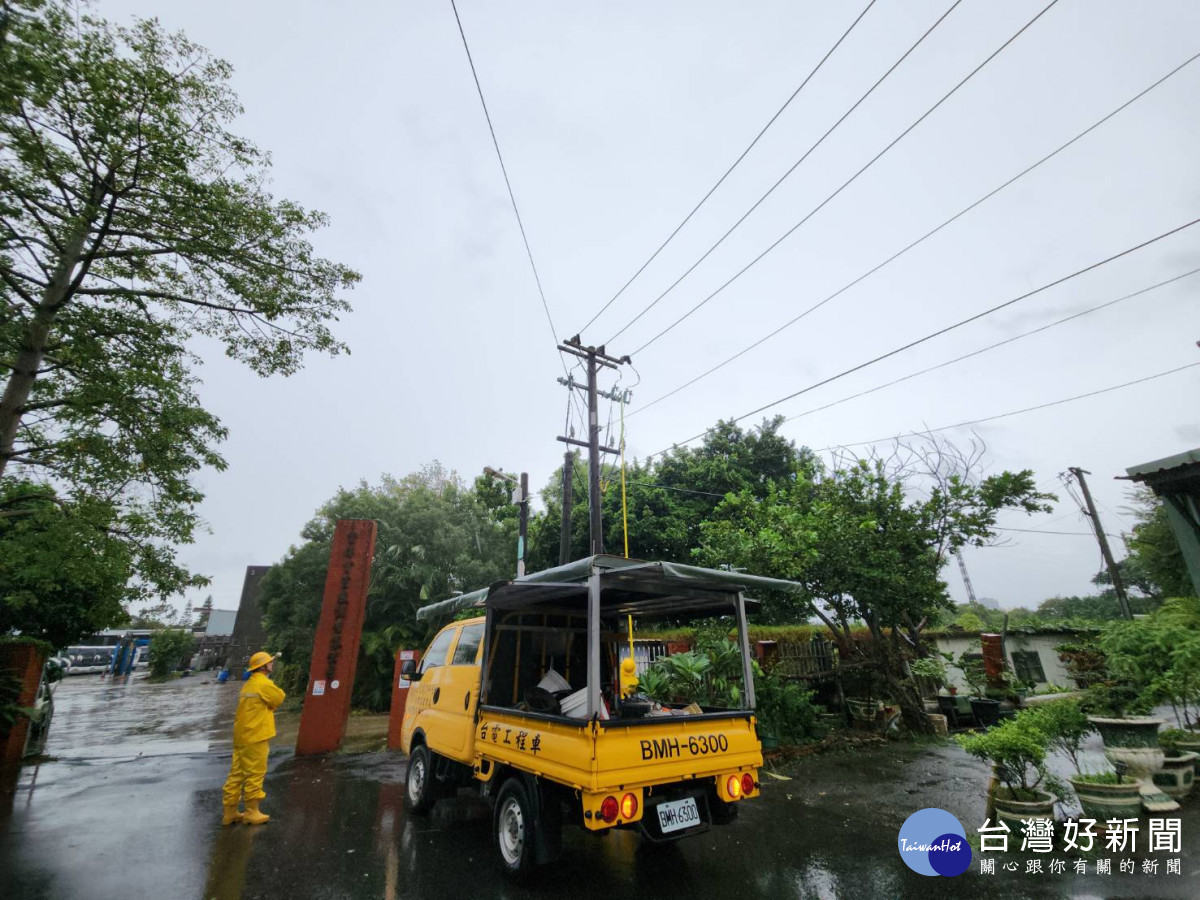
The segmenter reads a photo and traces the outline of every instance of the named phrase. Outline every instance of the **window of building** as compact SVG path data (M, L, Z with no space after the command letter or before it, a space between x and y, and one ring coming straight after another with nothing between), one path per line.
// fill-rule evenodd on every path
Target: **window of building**
M1016 677L1023 682L1030 684L1043 683L1047 681L1038 651L1028 650L1026 651L1014 651L1011 655Z

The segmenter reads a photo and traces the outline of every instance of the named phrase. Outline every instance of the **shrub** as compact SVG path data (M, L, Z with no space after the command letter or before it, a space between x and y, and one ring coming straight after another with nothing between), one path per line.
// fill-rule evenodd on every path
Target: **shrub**
M956 736L957 741L967 753L991 763L1002 782L1015 800L1035 800L1038 787L1051 780L1046 768L1046 736L1026 717L1019 716L1006 720L982 733L972 733Z
M798 685L759 671L755 672L756 711L759 722L760 734L776 738L786 744L799 744L818 736L817 719L818 707L812 703L813 692L806 690Z
M1081 771L1078 758L1081 743L1085 736L1094 729L1079 703L1073 700L1059 700L1027 709L1018 714L1018 718L1023 718L1034 728L1042 732L1046 739L1047 750L1060 752L1070 759L1077 772Z
M152 636L149 649L149 660L148 664L152 677L159 679L165 678L180 667L192 654L195 642L192 633L183 629L162 629Z

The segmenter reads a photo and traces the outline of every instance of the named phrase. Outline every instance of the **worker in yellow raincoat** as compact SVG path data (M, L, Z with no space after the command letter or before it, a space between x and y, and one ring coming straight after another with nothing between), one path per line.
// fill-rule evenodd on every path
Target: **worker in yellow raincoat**
M269 741L275 735L274 710L285 700L285 692L271 681L275 657L260 651L251 656L248 666L252 673L241 689L234 725L234 747L230 774L224 786L223 799L224 811L222 826L240 822L255 825L267 822L270 817L260 811L259 805L264 796L263 783L267 768ZM245 799L245 813L239 811L239 800Z

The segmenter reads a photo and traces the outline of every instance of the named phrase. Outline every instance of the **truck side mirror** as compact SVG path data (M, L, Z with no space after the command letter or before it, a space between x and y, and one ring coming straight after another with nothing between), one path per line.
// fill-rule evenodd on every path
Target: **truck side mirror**
M417 670L417 661L409 659L401 661L401 668L400 672L401 676L413 681L420 681L422 673Z

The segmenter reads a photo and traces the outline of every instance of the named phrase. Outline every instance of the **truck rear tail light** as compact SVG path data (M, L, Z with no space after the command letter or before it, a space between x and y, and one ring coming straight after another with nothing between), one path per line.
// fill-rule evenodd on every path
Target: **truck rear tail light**
M740 799L742 795L742 780L737 774L728 776L726 787L727 792L730 798L734 800Z
M620 813L622 818L627 821L632 820L637 814L639 805L637 797L631 793L626 793L622 798L620 806Z
M619 807L617 799L613 796L608 796L602 801L600 809L600 817L607 823L611 823L615 821L619 812Z
M753 776L749 773L745 773L742 777L742 790L744 795L748 795L752 794L755 788L755 784Z

